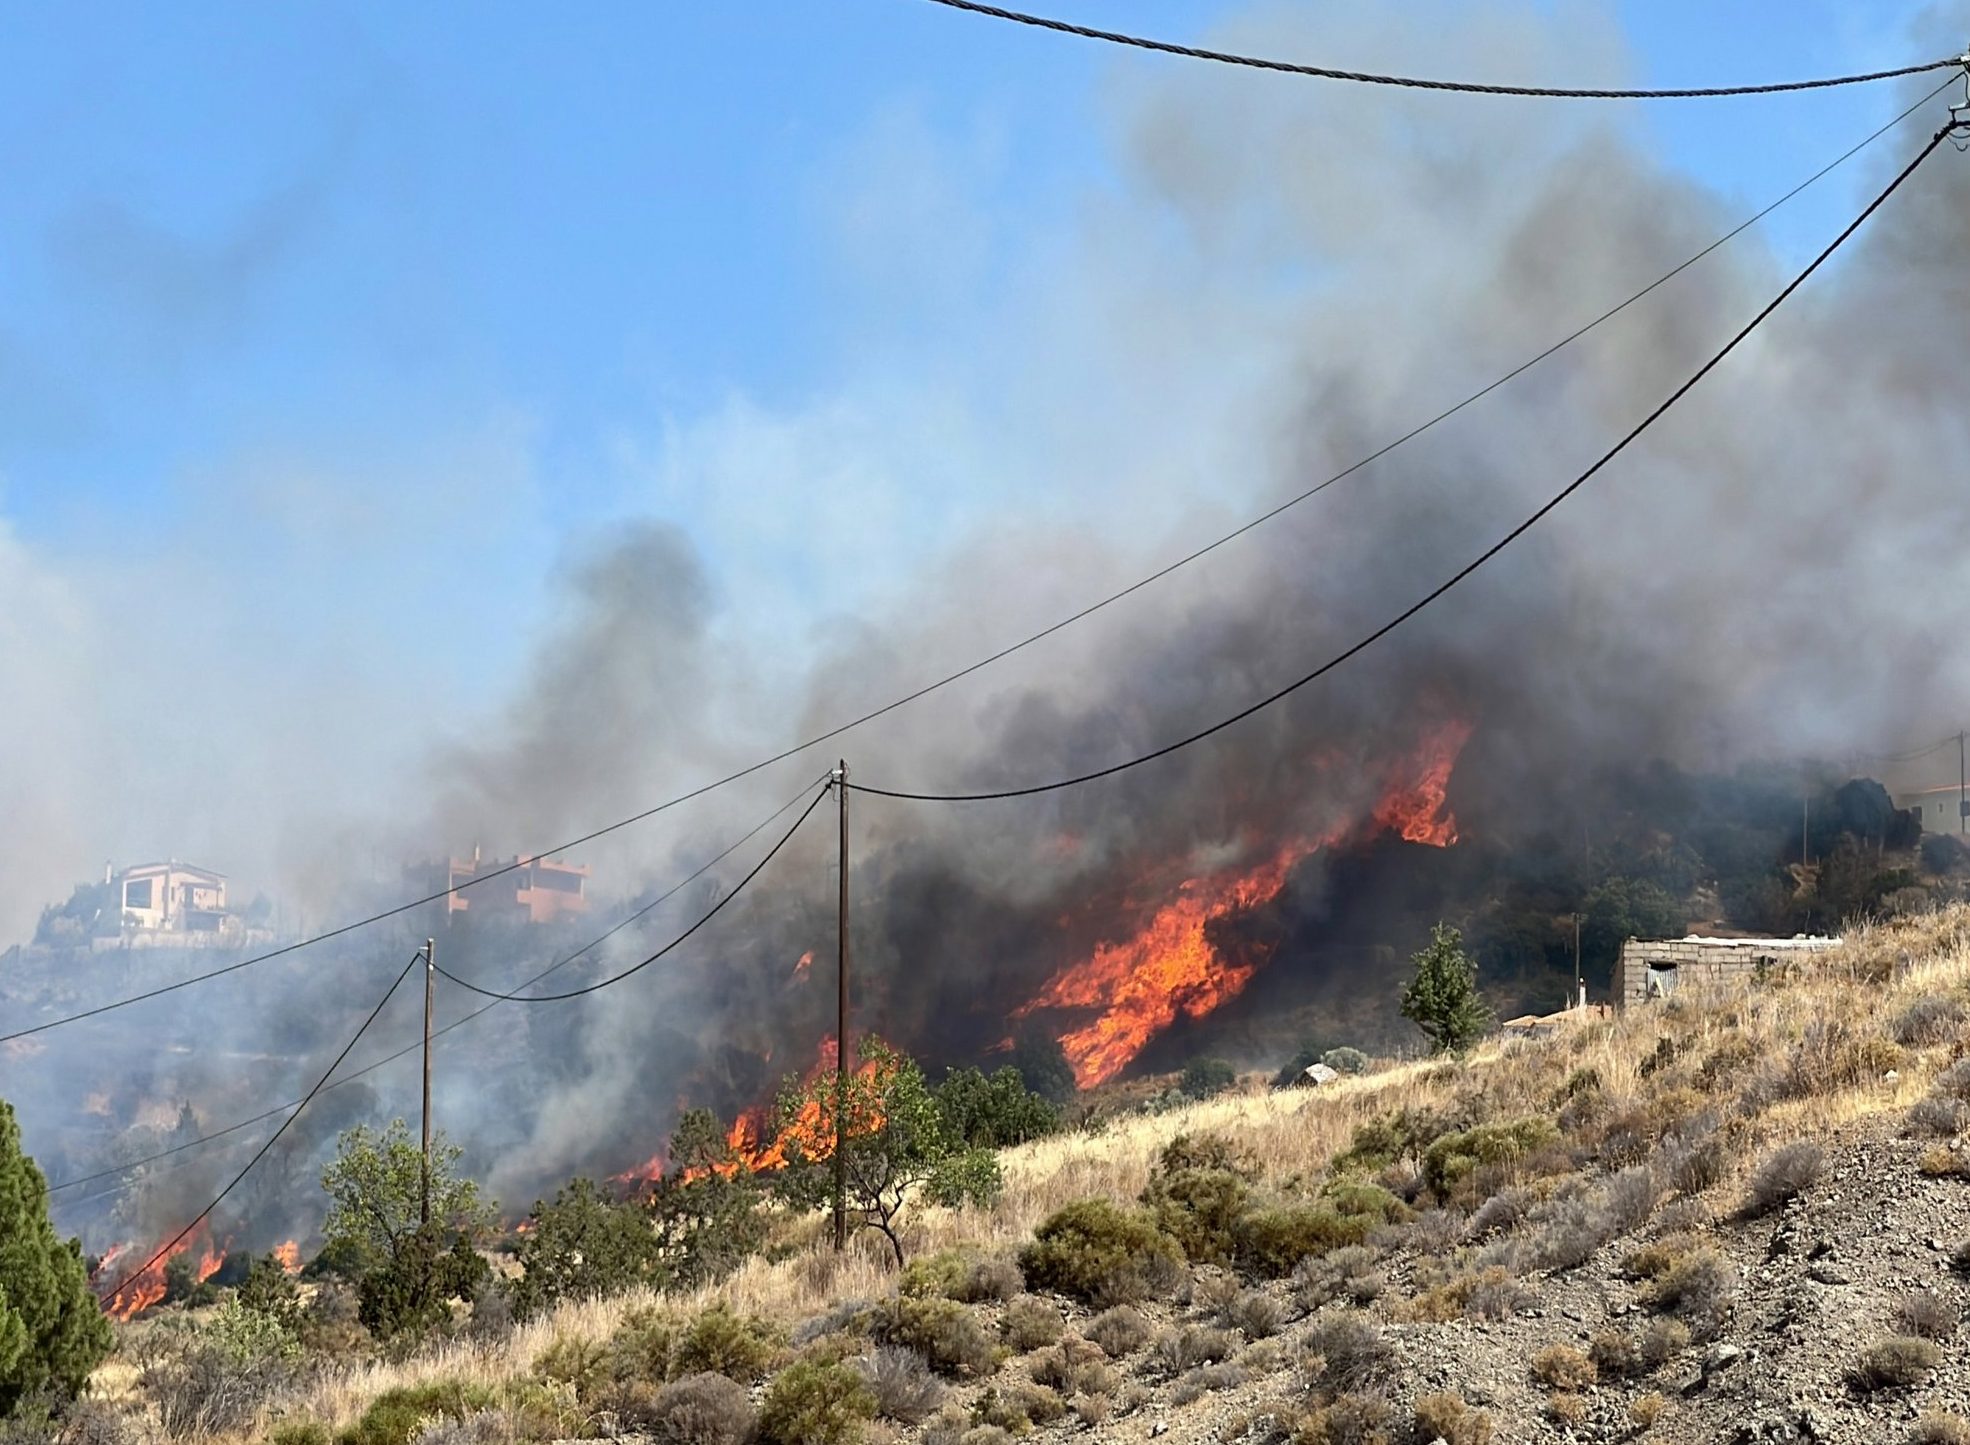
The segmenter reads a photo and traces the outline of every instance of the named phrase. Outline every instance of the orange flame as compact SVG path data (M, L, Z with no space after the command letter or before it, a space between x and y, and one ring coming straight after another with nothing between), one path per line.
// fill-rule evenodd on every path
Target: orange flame
M1399 833L1406 841L1438 847L1450 846L1459 840L1455 816L1446 809L1449 779L1459 756L1472 731L1471 724L1459 721L1443 725L1427 736L1415 755L1400 768L1391 770L1390 789L1374 812L1374 823L1384 829Z
M297 1241L290 1239L276 1246L271 1252L275 1259L286 1273L292 1274L298 1273L301 1267L301 1251Z
M804 981L807 977L814 960L814 955L811 949L801 955L794 965L793 975L794 981Z
M1060 971L1012 1017L1021 1019L1041 1009L1100 1009L1098 1016L1059 1037L1079 1087L1090 1088L1114 1077L1180 1015L1201 1018L1241 992L1267 958L1261 951L1236 961L1223 958L1209 936L1211 923L1267 904L1279 895L1293 867L1322 847L1339 842L1354 830L1344 822L1318 838L1293 840L1254 867L1225 869L1181 882L1174 899L1157 907L1145 925L1123 941L1097 943L1091 956ZM1375 827L1397 832L1408 841L1444 847L1457 841L1456 819L1445 810L1450 773L1473 729L1461 720L1433 729L1414 753L1390 772L1386 791L1370 815Z
M196 1280L202 1283L220 1268L226 1258L226 1246L214 1246L206 1226L202 1225L193 1234L178 1242L134 1277L124 1281L103 1302L104 1311L121 1320L126 1320L161 1301L167 1292L165 1270L170 1261L197 1244L201 1252L195 1272ZM98 1279L110 1275L113 1261L130 1251L130 1246L122 1245L105 1255L97 1270Z

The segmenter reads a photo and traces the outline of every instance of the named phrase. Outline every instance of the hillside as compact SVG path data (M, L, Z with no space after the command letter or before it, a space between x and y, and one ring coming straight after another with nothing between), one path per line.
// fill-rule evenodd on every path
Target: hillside
M838 1259L815 1216L783 1222L776 1243L715 1286L659 1299L643 1292L571 1305L517 1328L487 1318L401 1359L330 1365L296 1375L234 1438L494 1440L618 1433L714 1441L652 1408L686 1331L710 1319L752 1343L717 1355L759 1403L799 1364L873 1369L888 1419L816 1416L797 1438L993 1442L1006 1438L1200 1441L1781 1440L1970 1440L1970 1370L1955 1339L1970 1261L1970 1155L1960 1139L1970 1103L1970 908L1860 930L1810 969L1725 995L1676 999L1538 1041L1493 1042L1467 1062L1396 1065L1313 1092L1238 1093L1004 1151L1004 1194L990 1210L919 1210L904 1231L915 1264L900 1280L868 1235ZM1028 1254L1024 1285L1013 1257L1056 1210L1089 1197L1128 1205L1148 1192L1192 1259L1157 1278L1140 1246L1099 1260L1093 1296L1039 1288L1062 1279ZM157 1351L155 1322L125 1328L123 1358L98 1373L98 1393L137 1406L136 1371ZM383 1433L374 1402L408 1388L419 1412ZM633 1346L647 1366L652 1331L669 1341L642 1387L621 1366Z

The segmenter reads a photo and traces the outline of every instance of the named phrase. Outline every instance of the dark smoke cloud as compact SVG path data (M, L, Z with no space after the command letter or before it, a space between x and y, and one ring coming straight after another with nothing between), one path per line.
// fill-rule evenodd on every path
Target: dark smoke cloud
M435 805L406 835L505 854L622 815L923 683L1358 458L1684 259L1738 218L1603 112L1267 83L1187 67L1118 87L1114 181L1011 283L982 357L984 470L1027 466L1028 437L1057 439L1056 461L1019 486L1070 499L983 520L837 628L760 624L730 572L660 520L597 541L567 569L566 612L501 719L432 763ZM1315 836L1373 806L1388 764L1445 718L1475 723L1452 799L1467 834L1500 838L1550 829L1608 767L1662 757L1692 768L1865 746L1954 727L1970 688L1947 643L1963 629L1948 553L1970 507L1951 465L1967 437L1960 390L1970 289L1955 251L1970 178L1945 150L1811 288L1583 493L1451 597L1336 674L1208 743L1118 778L1029 801L948 808L855 800L858 1002L862 1022L935 1059L972 1059L1006 1034L1008 1011L1192 871L1255 859L1286 836ZM887 785L983 789L1104 766L1233 712L1377 626L1526 515L1652 407L1784 283L1787 268L1748 235L1520 382L1264 529L1093 621L855 734L842 746L857 777ZM441 1115L513 1206L569 1171L622 1169L658 1146L680 1105L743 1106L811 1058L831 1019L832 849L827 828L812 824L761 883L677 960L576 1005L500 1010L445 1047ZM1408 60L1419 70L1620 78L1620 45L1598 22L1512 9L1390 21L1264 12L1226 32L1242 48ZM780 802L836 756L832 745L585 853L612 904L646 898ZM1417 872L1399 885L1352 857L1297 869L1278 934L1297 937L1339 897L1387 888L1390 909L1420 907L1440 882ZM445 944L462 971L509 984L544 965L554 939L481 934ZM738 876L734 865L574 970L586 980L643 956ZM845 450L802 459L814 474L872 475L911 460L853 428L824 432ZM1350 937L1307 988L1374 987L1378 940ZM335 982L316 980L291 1039L296 1059L318 1055ZM707 506L816 506L802 472ZM1871 194L1941 113L1899 131L1860 167ZM411 1096L401 1075L337 1106L401 1109ZM1264 978L1291 981L1297 962L1282 952ZM821 961L804 984L792 966L810 948Z

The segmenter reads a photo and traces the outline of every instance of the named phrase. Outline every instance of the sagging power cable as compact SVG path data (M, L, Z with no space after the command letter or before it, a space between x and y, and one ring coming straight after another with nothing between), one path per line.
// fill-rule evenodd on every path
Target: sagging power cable
M519 984L518 989L527 989L575 962L706 875L802 800L826 775L801 790L681 880L618 920L613 926ZM300 1107L305 1100L295 1100L136 1159L48 1186L46 1192L52 1195L114 1177L200 1147ZM322 1092L339 1088L423 1048L421 1039L330 1082ZM497 997L433 1032L434 1040L477 1019L498 1006L503 999ZM118 1192L113 1189L87 1196L92 1199Z
M1625 89L1530 86L1433 79L1341 69L1207 49L1082 25L971 0L929 0L932 4L1018 25L1163 54L1271 72L1390 87L1498 96L1611 100L1688 99L1762 95L1816 90L1870 83L1964 65L1965 57L1952 56L1891 69L1804 80L1728 86L1657 89Z
M1222 535L1067 616L950 673L755 762L628 817L529 856L551 856L576 848L706 795L837 738L967 678L1074 625L1174 573L1261 526L1361 470L1491 394L1641 300L1778 209L1876 141L1954 83L1954 77L1782 195L1650 283L1476 391L1328 477ZM205 973L4 1034L1 1043L45 1032L249 968L439 901L524 866L516 862L478 874L464 882Z
M287 1131L305 1108L328 1084L330 1078L374 1023L404 980L423 958L421 951L411 957L358 1029L314 1086L302 1099L293 1112L269 1137L226 1186L186 1225L141 1265L124 1275L115 1288L102 1297L112 1303L135 1281L165 1258L213 1213Z
M1591 465L1524 520L1440 584L1385 623L1311 671L1230 716L1157 749L1099 769L1023 787L970 792L938 792L877 787L859 783L845 784L854 791L887 798L950 803L998 800L1034 796L1097 781L1163 758L1211 737L1269 707L1345 664L1434 603L1515 542L1606 466L1693 389L1832 256L1958 127L1954 121L1941 127L1913 160L1790 282L1706 362Z

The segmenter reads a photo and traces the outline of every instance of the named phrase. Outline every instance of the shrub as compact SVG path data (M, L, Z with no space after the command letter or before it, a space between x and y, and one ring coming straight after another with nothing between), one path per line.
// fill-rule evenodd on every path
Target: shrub
M780 1338L776 1330L764 1321L737 1316L721 1303L704 1310L685 1330L677 1341L669 1372L675 1374L719 1373L745 1384L755 1383L766 1375L780 1351Z
M958 1299L970 1271L970 1263L960 1251L946 1250L912 1260L902 1271L896 1287L900 1295L911 1297L938 1297Z
M1357 1075L1365 1072L1369 1062L1367 1055L1359 1049L1349 1046L1340 1046L1322 1053L1320 1062L1344 1075Z
M1384 1277L1375 1269L1378 1259L1374 1249L1356 1244L1336 1249L1325 1255L1304 1260L1294 1271L1293 1280L1296 1296L1303 1307L1313 1310L1345 1297L1362 1304L1379 1296L1385 1284Z
M1659 1392L1649 1392L1631 1402L1628 1412L1630 1422L1638 1432L1646 1432L1656 1424L1666 1409L1666 1400Z
M1970 1445L1970 1421L1961 1416L1933 1410L1924 1411L1912 1428L1909 1437L1910 1445Z
M1750 1182L1746 1213L1753 1216L1768 1213L1800 1194L1817 1182L1824 1168L1824 1152L1818 1144L1808 1140L1799 1140L1783 1146L1770 1154L1754 1173Z
M1565 1344L1554 1344L1533 1355L1530 1364L1531 1375L1535 1381L1549 1389L1574 1392L1596 1383L1597 1371L1594 1362L1579 1350Z
M1641 1294L1645 1304L1683 1320L1697 1334L1708 1339L1720 1327L1728 1315L1735 1284L1735 1272L1715 1249L1700 1246L1681 1255L1665 1268Z
M1007 1064L988 1076L974 1067L950 1071L934 1092L948 1132L971 1148L997 1149L1020 1144L1056 1132L1060 1126L1059 1111L1051 1101L1029 1090L1019 1069Z
M899 1298L882 1308L874 1317L872 1333L878 1342L915 1350L939 1373L954 1378L977 1377L993 1373L999 1366L999 1354L971 1311L951 1300Z
M1087 1340L1071 1337L1036 1358L1031 1373L1035 1382L1054 1389L1065 1395L1112 1395L1119 1388L1120 1378L1107 1363L1104 1348Z
M1970 1058L1962 1058L1942 1070L1934 1081L1933 1090L1938 1095L1970 1103Z
M1535 1251L1541 1266L1554 1270L1572 1269L1584 1262L1618 1233L1614 1220L1604 1207L1579 1197L1552 1200L1536 1211L1535 1218L1538 1228Z
M1150 1362L1161 1374L1173 1378L1200 1365L1222 1362L1233 1354L1238 1346L1237 1337L1228 1330L1196 1325L1161 1331L1153 1340L1150 1350Z
M1012 1381L984 1390L973 1406L973 1419L978 1425L997 1428L1015 1435L1023 1435L1036 1426L1048 1424L1066 1414L1066 1403L1052 1390L1023 1381ZM964 1438L966 1445L972 1445L973 1436L969 1431Z
M1526 1221L1536 1201L1531 1191L1515 1187L1508 1187L1489 1198L1473 1212L1466 1228L1473 1239L1480 1239L1488 1235L1515 1230Z
M1945 1340L1955 1333L1958 1323L1957 1311L1931 1290L1916 1290L1903 1297L1896 1310L1896 1320L1903 1334L1931 1340Z
M1857 1388L1868 1392L1892 1388L1905 1388L1923 1383L1942 1364L1942 1352L1928 1340L1909 1337L1895 1337L1879 1342L1862 1354L1850 1376Z
M1952 1145L1936 1144L1925 1150L1918 1161L1917 1168L1924 1176L1935 1178L1970 1178L1970 1156Z
M923 1358L912 1350L886 1346L877 1348L858 1362L856 1366L869 1388L878 1415L905 1424L917 1424L936 1411L944 1398L945 1388L932 1374Z
M1120 1358L1137 1352L1148 1344L1153 1333L1152 1328L1139 1312L1124 1304L1108 1310L1094 1318L1086 1327L1085 1334L1112 1359Z
M1235 1255L1239 1265L1264 1278L1288 1277L1302 1261L1346 1245L1358 1245L1366 1239L1374 1221L1370 1216L1344 1214L1330 1204L1286 1205L1252 1211L1237 1222Z
M1312 1410L1303 1418L1294 1438L1295 1445L1388 1445L1387 1427L1394 1416L1392 1408L1379 1396L1358 1392L1347 1392Z
M332 1436L328 1426L316 1419L303 1419L286 1421L274 1427L268 1437L270 1445L331 1445Z
M658 1389L638 1421L659 1445L749 1445L757 1426L757 1416L744 1386L724 1374L700 1373L685 1376Z
M1215 1058L1204 1058L1191 1061L1181 1073L1178 1088L1185 1096L1194 1099L1204 1099L1223 1092L1234 1086L1237 1080L1236 1068L1224 1060Z
M550 1203L536 1202L529 1217L534 1226L522 1236L518 1258L524 1274L515 1287L515 1305L522 1317L531 1316L565 1299L594 1298L623 1291L637 1285L659 1283L665 1277L662 1242L644 1209L606 1199L592 1180L578 1177L561 1188Z
M1235 1388L1245 1383L1246 1373L1242 1367L1234 1362L1200 1367L1189 1371L1175 1381L1171 1391L1172 1402L1180 1406L1192 1403L1206 1393L1223 1389Z
M1024 1284L1020 1269L1014 1260L1003 1255L993 1255L978 1261L973 1265L954 1298L966 1304L1009 1301L1023 1291Z
M1493 1017L1478 988L1476 966L1462 948L1459 931L1440 922L1434 926L1430 944L1413 956L1414 973L1403 987L1400 1005L1402 1016L1416 1025L1429 1041L1431 1054L1465 1055L1490 1026Z
M1318 1378L1322 1388L1337 1391L1357 1391L1387 1375L1394 1368L1395 1352L1374 1324L1358 1315L1328 1310L1314 1316L1305 1334L1306 1349L1320 1360Z
M1890 1028L1891 1035L1898 1044L1909 1047L1927 1047L1946 1043L1956 1036L1964 1021L1964 1007L1958 999L1944 995L1926 995L1911 1001L1894 1019Z
M1235 1229L1248 1209L1250 1192L1246 1180L1227 1168L1186 1167L1153 1176L1140 1200L1151 1212L1157 1227L1174 1239L1191 1263L1228 1264L1236 1245Z
M759 1411L759 1431L768 1445L854 1445L864 1437L865 1423L876 1414L876 1399L860 1373L846 1364L796 1363L769 1381Z
M1640 1349L1643 1366L1650 1370L1658 1369L1670 1362L1688 1346L1691 1336L1690 1329L1679 1320L1667 1318L1657 1318L1646 1325L1641 1338Z
M1962 1101L1948 1096L1933 1095L1919 1101L1911 1108L1907 1121L1907 1131L1914 1135L1941 1138L1951 1138L1961 1135L1970 1112Z
M1580 1394L1569 1392L1558 1392L1549 1396L1546 1405L1546 1415L1556 1423L1568 1427L1578 1426L1584 1422L1587 1412L1586 1402Z
M1141 1213L1122 1209L1109 1200L1097 1198L1070 1203L1036 1228L1034 1240L1020 1251L1019 1263L1030 1288L1054 1290L1097 1306L1135 1302L1167 1292L1182 1275L1182 1259L1177 1245Z
M1688 1197L1699 1194L1721 1182L1729 1172L1730 1156L1722 1139L1713 1135L1699 1140L1679 1142L1669 1155L1667 1171L1669 1181L1678 1192Z
M1415 1436L1420 1441L1443 1441L1447 1445L1489 1445L1493 1435L1493 1423L1488 1413L1473 1409L1460 1395L1453 1392L1439 1392L1420 1396L1415 1403Z
M1249 1183L1257 1179L1261 1172L1254 1158L1224 1135L1212 1132L1192 1133L1185 1132L1174 1135L1159 1154L1157 1173L1167 1175L1193 1170L1226 1171Z
M1276 1299L1261 1291L1249 1290L1240 1293L1230 1303L1225 1312L1226 1320L1249 1339L1254 1341L1274 1336L1286 1322L1286 1308Z
M1619 1379L1635 1377L1645 1372L1641 1349L1636 1339L1620 1329L1609 1328L1596 1332L1589 1342L1588 1356L1600 1378Z
M144 1367L139 1383L158 1409L159 1422L169 1435L206 1436L230 1432L244 1426L265 1402L290 1382L299 1348L294 1336L272 1317L240 1307L236 1300L228 1300L208 1323L194 1324L182 1320L164 1349Z
M421 1385L393 1388L376 1397L356 1422L337 1437L337 1445L409 1445L429 1422L436 1420L460 1420L494 1405L492 1393L484 1387L453 1380L442 1380Z
M1032 1295L1023 1295L1008 1303L1002 1323L1002 1332L1014 1352L1022 1354L1053 1344L1060 1338L1064 1327L1059 1310L1048 1302Z
M1558 1128L1546 1116L1527 1116L1513 1120L1478 1126L1459 1133L1443 1134L1432 1142L1423 1153L1423 1173L1426 1186L1440 1199L1445 1199L1481 1165L1509 1168L1558 1141Z

